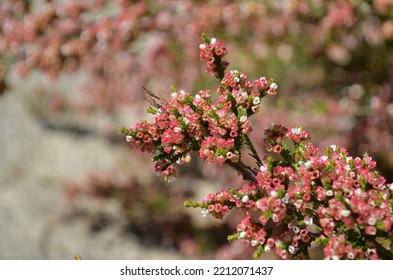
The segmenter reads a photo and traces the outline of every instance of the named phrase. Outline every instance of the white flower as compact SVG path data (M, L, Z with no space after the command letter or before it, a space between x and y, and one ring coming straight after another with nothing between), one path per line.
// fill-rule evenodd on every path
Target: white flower
M240 117L240 120L238 120L242 123L243 123L247 120L247 116L243 115L245 116Z
M346 217L350 216L351 212L350 210L346 209L345 209L341 211L341 216Z
M132 137L129 135L126 136L126 141L129 142L131 141Z
M201 97L198 93L197 95L196 93L195 98L197 100L201 99Z
M271 191L270 194L272 197L277 198L278 196L278 192L276 191Z
M371 225L375 225L376 224L376 220L374 216L371 216L368 220L368 224Z
M177 92L172 92L171 95L172 98L175 99L176 99L178 95Z
M212 45L216 44L217 41L216 38L211 38L210 43L210 44L214 44Z
M313 223L313 218L308 216L305 216L304 221L305 225L312 225Z
M201 50L206 48L206 45L204 44L200 44L199 46L199 50L200 48Z
M288 249L289 253L294 254L295 252L296 251L294 246L290 245L289 247L288 245Z
M264 250L267 254L268 253L271 251L271 248L267 245L264 246Z
M301 128L297 127L293 128L292 127L291 131L293 134L298 135L301 133Z
M285 196L281 199L284 204L288 204L289 200L290 199L286 196Z
M294 202L294 206L299 209L302 205L303 204L303 200L299 199L298 200Z
M333 191L331 190L327 190L326 193L327 196L333 196Z
M245 203L249 200L249 196L247 195L243 196L243 197L241 201L244 203Z
M363 192L362 191L359 187L358 189L357 189L354 191L357 196L361 196Z
M300 231L299 227L297 226L293 226L292 229L295 234L299 233Z
M304 165L306 168L307 169L311 168L312 166L312 164L313 162L309 160L308 161L304 163Z
M263 172L267 171L268 170L267 167L266 168L263 164L261 167L260 165L260 171Z
M202 216L205 217L209 214L209 213L208 209L203 209L201 212Z
M252 240L250 243L252 247L253 245L253 247L258 245L260 243L256 240Z
M331 145L330 147L334 150L332 151L336 151L337 150L337 146L335 145Z
M242 231L239 235L238 239L242 239L246 237L246 232L244 231Z
M271 89L276 90L278 87L279 86L275 83L273 83L268 87Z
M260 104L260 98L259 97L255 97L253 100L253 104L256 105Z

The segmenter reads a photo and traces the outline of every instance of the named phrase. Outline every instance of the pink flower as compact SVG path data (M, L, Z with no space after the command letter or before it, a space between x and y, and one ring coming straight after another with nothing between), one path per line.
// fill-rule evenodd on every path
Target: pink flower
M273 152L277 153L281 153L282 149L282 146L279 144L275 145L273 148Z
M365 229L365 233L368 235L375 235L377 231L375 227L373 226L367 226Z

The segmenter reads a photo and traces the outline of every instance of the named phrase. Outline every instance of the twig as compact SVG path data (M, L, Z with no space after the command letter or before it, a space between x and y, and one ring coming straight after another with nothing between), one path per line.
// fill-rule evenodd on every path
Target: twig
M385 248L372 237L370 236L363 236L366 241L366 244L371 247L374 247L376 250L379 257L384 260L393 260L393 252L390 251Z
M255 149L253 144L252 144L251 140L248 136L247 134L244 135L246 142L247 145L251 151L251 153L250 155L256 160L259 167L262 166L262 162L257 153Z
M165 105L168 105L168 101L165 100L162 96L154 94L153 92L144 87L142 87L148 96L145 96L144 99L148 101L152 106L158 109L159 109Z
M257 176L256 178L257 171L254 169L248 166L247 166L240 161L235 163L230 161L226 161L226 165L227 164L236 170L242 176L244 180L254 182L252 183L257 183Z

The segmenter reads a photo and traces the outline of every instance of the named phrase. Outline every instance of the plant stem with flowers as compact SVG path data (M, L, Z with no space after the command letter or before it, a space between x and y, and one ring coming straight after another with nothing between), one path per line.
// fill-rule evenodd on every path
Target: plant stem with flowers
M191 154L195 154L208 163L230 166L242 176L246 184L242 187L225 189L208 195L200 202L186 201L185 206L201 208L204 216L210 215L220 220L231 210L238 209L244 213L244 218L237 226L237 232L228 237L228 241L241 240L255 248L254 258L258 258L262 253L274 250L282 259L310 259L309 250L313 242L322 245L325 259L393 259L393 184L387 184L384 178L375 170L376 164L366 153L362 158L352 158L345 149L332 145L322 152L310 142L311 135L301 127L289 129L272 123L265 131L263 140L268 154L261 159L249 137L252 130L249 118L260 110L261 98L276 94L277 84L264 77L250 82L245 74L235 70L225 71L229 63L222 59L228 52L223 43L203 34L204 43L200 45L200 59L205 62L207 72L221 81L213 102L211 90L200 90L195 96L182 90L173 92L169 102L150 92L148 99L152 105L147 111L154 115L151 122L146 121L135 124L129 129L119 130L126 135L126 139L139 149L154 154L155 168L167 181L176 175L175 165L189 160ZM246 165L243 161L242 147L247 149L256 162L255 166Z

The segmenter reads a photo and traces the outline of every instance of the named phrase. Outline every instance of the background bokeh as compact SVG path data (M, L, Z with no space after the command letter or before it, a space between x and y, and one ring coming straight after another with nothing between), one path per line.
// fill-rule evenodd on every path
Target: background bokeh
M263 99L262 110L253 120L253 139L263 155L261 136L266 125L272 122L290 127L301 126L310 131L314 142L322 149L333 144L346 146L352 155L359 156L366 152L378 161L377 167L390 182L393 178L393 0L361 1L339 0L222 1L125 1L86 0L82 1L0 0L0 259L70 259L77 254L86 259L149 259L153 258L220 259L251 258L251 251L239 243L228 244L225 236L234 230L238 217L233 213L222 222L200 216L199 211L184 208L183 201L187 199L199 200L209 192L242 183L238 177L227 169L203 165L194 158L189 166L182 167L178 181L168 184L155 175L150 157L129 147L117 132L118 128L147 118L143 87L169 98L171 85L190 92L217 87L217 81L206 73L198 57L202 31L223 41L229 50L229 68L245 72L251 80L263 76L274 79L279 86L279 95Z

